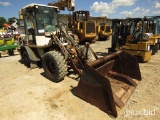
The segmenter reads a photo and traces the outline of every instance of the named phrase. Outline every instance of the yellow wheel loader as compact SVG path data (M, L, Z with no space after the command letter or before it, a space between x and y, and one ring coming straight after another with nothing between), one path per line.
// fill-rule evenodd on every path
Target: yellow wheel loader
M85 41L94 42L96 41L95 37L96 39L96 21L92 21L89 19L89 15L90 15L89 11L77 10L79 11L74 11L75 5L75 0L58 0L58 2L49 3L47 4L51 6L55 6L59 7L60 10L65 10L65 7L67 7L68 11L73 11L72 15L68 18L68 27L71 32L72 36L73 36L77 43L80 42Z
M112 30L111 26L110 26L106 24L106 19L108 18L104 17L97 17L96 20L97 26L96 27L98 38L98 40L104 40L108 39L111 34L112 36ZM100 21L101 20L103 21Z
M57 15L58 9L57 7L38 4L29 4L21 9L19 13L21 18L24 23L25 34L20 35L19 39L20 50L19 50L22 60L27 67L33 68L37 66L37 62L41 63L46 77L54 82L60 82L67 75L68 67L69 66L79 75L80 79L78 85L74 90L73 94L97 107L101 110L105 112L114 117L117 117L117 109L123 107L130 96L134 91L136 87L141 79L141 75L138 62L135 57L122 51L118 51L102 58L98 58L88 43L83 46L78 45L73 38L68 32L64 23L59 22ZM95 60L91 60L91 55L95 56Z
M140 63L141 62L146 62L150 60L151 58L152 51L151 48L151 43L152 43L150 39L151 39L152 34L150 33L146 33L144 27L145 23L144 19L140 18L133 18L129 19L116 19L112 20L113 29L112 40L112 44L110 49L109 47L109 52L113 52L117 50L122 50L132 55L137 57Z
M96 22L94 21L90 21L89 19L89 15L90 15L89 11L74 11L72 15L68 20L69 20L68 23L69 21L68 25L69 29L74 33L72 34L76 34L77 35L80 42L83 41L90 40L88 41L95 42L96 34Z

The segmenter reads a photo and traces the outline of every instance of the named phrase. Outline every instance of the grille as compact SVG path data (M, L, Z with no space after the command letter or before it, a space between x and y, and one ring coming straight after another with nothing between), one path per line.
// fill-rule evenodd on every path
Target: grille
M110 26L106 26L106 32L110 32L111 30L110 31Z
M95 23L93 22L86 22L86 33L95 33Z
M104 31L105 26L100 26L100 30Z
M80 29L83 29L83 23L81 21L80 25Z

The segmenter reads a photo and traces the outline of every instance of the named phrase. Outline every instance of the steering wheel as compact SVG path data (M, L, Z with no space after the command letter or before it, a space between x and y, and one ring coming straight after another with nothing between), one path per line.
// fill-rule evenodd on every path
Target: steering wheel
M133 35L133 40L131 41L135 42L139 41L140 33L141 35L141 30L142 28L140 26L138 29L137 27L134 31L132 35Z

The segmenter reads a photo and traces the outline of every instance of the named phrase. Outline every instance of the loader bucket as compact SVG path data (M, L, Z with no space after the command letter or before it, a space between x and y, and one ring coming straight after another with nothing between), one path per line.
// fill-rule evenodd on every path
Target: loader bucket
M118 52L113 53L102 58L100 58L85 65L84 69L80 77L80 80L77 87L75 89L74 95L75 93L75 95L97 107L103 111L114 117L117 117L117 111L121 109L124 105L135 89L138 83L141 79L141 75L138 62L137 61L135 57L127 53L120 51L116 51Z

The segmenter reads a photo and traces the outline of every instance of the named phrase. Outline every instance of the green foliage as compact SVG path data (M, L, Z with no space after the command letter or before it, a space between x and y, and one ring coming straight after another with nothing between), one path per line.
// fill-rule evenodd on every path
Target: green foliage
M0 17L0 28L2 28L4 23L6 22L6 19L4 17Z
M12 24L13 23L13 19L16 19L17 21L17 25L19 25L19 19L15 17L11 17L7 19L9 20L7 20L3 17L0 17L0 28L2 28L4 23Z
M12 24L13 23L13 19L16 19L17 21L18 26L19 24L19 19L15 17L12 17L8 18L8 19L7 23Z

